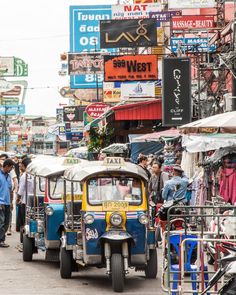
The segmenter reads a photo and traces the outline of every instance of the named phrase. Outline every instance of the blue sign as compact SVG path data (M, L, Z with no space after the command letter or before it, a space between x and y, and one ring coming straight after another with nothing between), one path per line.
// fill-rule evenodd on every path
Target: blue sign
M15 115L24 114L25 112L25 105L1 105L0 108L0 115Z
M111 19L112 14L111 11L111 5L91 5L87 6L70 6L70 52L91 52L95 51L108 52L113 52L115 49L104 50L100 50L100 20L104 20ZM96 79L94 75L83 75L79 76L72 76L70 80L70 88L96 88ZM103 79L103 75L98 75L98 80L102 80L102 81L98 81L99 83L98 87L101 88Z
M83 137L83 132L66 132L66 140L77 141L81 140Z
M177 52L178 48L181 52L215 52L216 50L216 45L213 44L209 46L208 41L209 43L210 38L197 38L193 37L195 38L171 38L170 44L172 52Z
M70 87L73 89L77 89L97 88L97 84L98 86L98 88L102 88L103 83L103 79L104 75L102 74L98 74L97 77L97 83L96 80L96 75L92 74L88 74L90 75L82 75L70 76Z

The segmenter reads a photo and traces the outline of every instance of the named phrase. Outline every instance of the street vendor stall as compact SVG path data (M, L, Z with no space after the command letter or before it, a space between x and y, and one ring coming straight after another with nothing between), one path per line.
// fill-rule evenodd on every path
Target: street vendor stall
M234 204L236 201L236 122L236 111L213 116L184 125L179 128L182 133L182 145L185 149L181 166L184 169L188 176L193 178L198 185L195 190L194 204L204 204L206 199L210 200L212 196L219 195L225 199L225 201Z

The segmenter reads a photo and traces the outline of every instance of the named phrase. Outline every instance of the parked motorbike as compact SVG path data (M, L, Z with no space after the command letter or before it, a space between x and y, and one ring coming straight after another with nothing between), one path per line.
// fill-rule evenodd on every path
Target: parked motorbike
M229 239L230 237L228 228L232 226L228 222L233 215L233 211L231 210L227 210L222 214L224 215L220 218L219 225L218 224L218 219L216 218L212 219L209 226L209 230L210 232L214 232L215 234L209 236L209 237L216 238L216 237L220 238ZM228 250L220 244L213 242L210 241L206 243L206 250L209 257L208 262L208 264L213 265L215 262L216 256L218 252L219 254L224 256L229 254ZM219 237L219 233L221 233L220 235Z
M236 294L236 247L232 245L230 245L224 244L224 247L228 250L229 250L231 254L223 258L219 261L222 266L221 266L215 274L210 280L208 284L208 287L200 294L202 295L206 294L209 290L217 284L222 277L226 275L231 277L230 278L223 286L218 292L218 294L225 295L231 295Z

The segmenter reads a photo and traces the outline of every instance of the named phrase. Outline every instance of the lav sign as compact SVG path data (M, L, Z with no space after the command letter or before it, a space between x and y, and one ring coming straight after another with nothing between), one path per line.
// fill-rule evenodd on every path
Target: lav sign
M108 166L121 166L125 165L124 160L123 158L119 157L106 157L104 160L103 165Z

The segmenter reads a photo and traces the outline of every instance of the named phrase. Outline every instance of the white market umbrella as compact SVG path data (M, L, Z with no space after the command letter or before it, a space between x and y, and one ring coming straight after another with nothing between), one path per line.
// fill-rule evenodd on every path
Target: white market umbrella
M236 134L236 111L232 111L234 112L228 112L221 114L215 115L210 117L195 121L185 125L183 125L178 128L182 131L181 132L186 134L191 133L231 133Z

